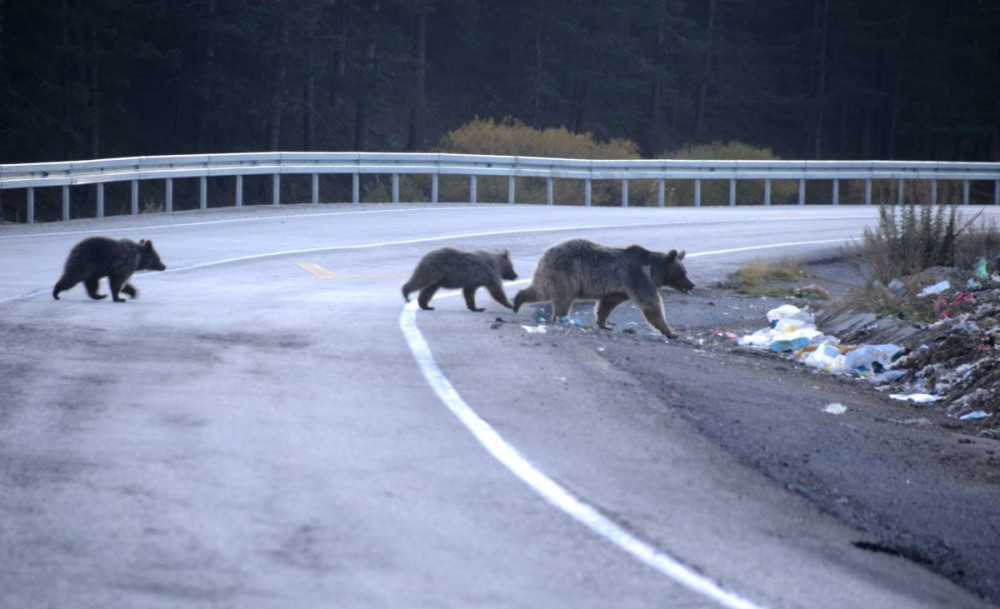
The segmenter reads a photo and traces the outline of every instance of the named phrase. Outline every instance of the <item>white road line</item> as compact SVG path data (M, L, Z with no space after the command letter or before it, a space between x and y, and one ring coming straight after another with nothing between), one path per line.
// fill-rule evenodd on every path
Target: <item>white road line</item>
M635 536L574 495L535 467L484 420L465 402L438 366L425 339L415 323L416 302L411 302L404 307L400 320L400 326L421 372L436 395L490 454L549 503L642 562L660 572L686 588L713 600L728 609L758 609L762 607L723 588L717 583L687 567L677 560Z
M760 609L764 607L727 590L717 583L687 567L678 560L632 534L571 493L539 470L465 402L437 364L425 339L416 324L417 303L413 301L404 306L399 322L400 327L422 374L439 399L493 457L552 505L650 567L660 572L684 587L713 600L728 609ZM852 239L829 239L743 247L689 254L689 258L775 248L842 243Z

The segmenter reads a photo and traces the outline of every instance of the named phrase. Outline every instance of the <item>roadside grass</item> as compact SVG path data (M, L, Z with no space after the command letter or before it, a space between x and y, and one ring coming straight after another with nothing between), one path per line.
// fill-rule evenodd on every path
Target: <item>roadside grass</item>
M814 280L815 276L801 267L799 262L793 259L782 259L774 262L755 261L737 270L730 278L730 283L737 293L753 297L790 298L798 298L812 300L822 300L829 297L828 291L816 284L804 286L800 284Z

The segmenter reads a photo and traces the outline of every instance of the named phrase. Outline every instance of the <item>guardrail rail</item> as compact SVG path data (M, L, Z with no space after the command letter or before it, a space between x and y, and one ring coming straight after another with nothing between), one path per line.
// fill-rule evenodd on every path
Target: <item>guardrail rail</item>
M588 160L510 156L418 153L294 152L269 152L228 154L151 156L62 162L0 165L0 196L11 190L25 190L27 223L35 222L35 188L62 188L62 221L72 218L70 187L92 185L96 187L96 217L104 217L104 185L115 182L131 183L131 214L139 214L139 182L154 180L165 180L165 212L174 211L174 179L199 178L199 208L207 209L207 178L228 177L235 178L234 206L243 206L243 177L267 174L272 177L271 204L281 203L281 176L293 174L311 175L311 203L320 203L319 175L327 174L348 174L352 176L352 203L359 203L361 175L379 174L392 176L392 203L399 203L399 175L431 175L431 203L439 202L439 176L452 175L469 176L469 202L477 203L477 178L487 176L508 177L507 204L516 202L516 178L546 179L546 202L553 205L553 180L582 180L584 184L584 205L591 205L593 180L621 180L621 205L629 206L629 181L654 179L658 185L658 206L665 206L665 185L672 180L691 180L694 184L692 205L701 206L701 185L704 180L729 180L729 205L736 205L736 183L745 180L764 181L762 205L771 205L771 181L778 180L798 181L798 204L805 205L806 181L823 180L832 181L831 203L840 204L839 184L844 180L863 180L866 188L862 203L871 205L873 180L897 181L897 202L902 202L904 184L915 179L930 182L930 203L937 204L938 181L960 181L963 185L962 203L969 204L970 182L987 181L993 182L993 204L1000 205L1000 163L885 161L714 161L682 160Z

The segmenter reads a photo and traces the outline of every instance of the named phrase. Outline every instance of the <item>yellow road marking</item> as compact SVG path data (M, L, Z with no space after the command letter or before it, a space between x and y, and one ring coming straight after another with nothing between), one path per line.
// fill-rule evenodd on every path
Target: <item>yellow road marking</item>
M311 263L303 263L298 263L301 268L317 277L324 279L394 279L405 278L405 275L376 275L340 274L334 273L317 264Z

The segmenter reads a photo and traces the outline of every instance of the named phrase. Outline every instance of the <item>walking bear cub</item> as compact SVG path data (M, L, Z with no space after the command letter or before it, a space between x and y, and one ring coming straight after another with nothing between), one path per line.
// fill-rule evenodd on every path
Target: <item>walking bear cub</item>
M104 237L90 237L80 242L72 248L66 261L63 274L53 288L53 297L58 300L60 292L71 288L82 281L91 299L103 299L107 295L98 293L98 280L108 276L112 298L115 302L126 302L119 294L123 292L133 298L137 298L137 290L128 282L131 275L138 270L165 270L165 266L154 249L151 241L142 240L138 243L128 239L115 240Z
M516 313L523 303L551 301L553 319L560 319L566 316L575 300L596 300L595 315L598 326L608 330L607 319L614 308L630 299L642 312L648 324L670 339L679 336L665 320L662 301L657 288L667 286L688 294L694 287L682 262L686 252L673 250L666 253L651 251L637 245L621 248L612 248L579 238L553 245L543 252L533 276L531 285L516 294L513 308Z
M513 308L503 289L502 280L513 280L517 278L507 250L484 250L466 251L451 247L444 247L430 251L424 255L418 263L411 277L402 287L402 294L408 303L410 293L419 289L418 304L423 310L433 310L429 303L434 294L440 288L453 289L461 288L468 308L473 311L482 311L486 309L476 307L475 292L480 287L486 287L494 300L506 307Z

